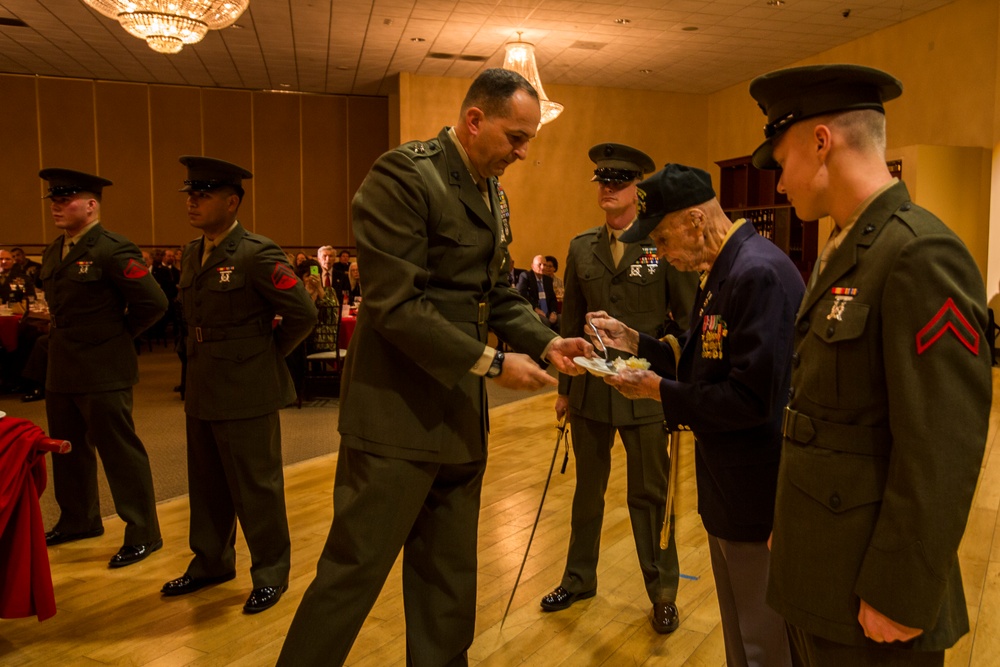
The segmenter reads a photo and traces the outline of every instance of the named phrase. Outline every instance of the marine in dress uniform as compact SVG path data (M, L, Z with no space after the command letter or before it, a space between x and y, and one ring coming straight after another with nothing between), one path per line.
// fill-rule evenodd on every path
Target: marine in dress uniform
M132 417L133 387L138 381L138 364L133 339L157 321L167 309L167 300L142 261L140 250L126 238L104 228L100 222L100 204L103 188L113 184L107 179L73 170L52 168L39 171L39 176L50 184L47 192L55 225L64 233L44 250L39 278L47 298L51 319L47 348L46 410L49 435L72 442L72 452L53 458L53 480L61 517L45 538L49 546L103 534L97 479L97 456L99 452L117 513L126 524L123 546L108 564L114 568L135 563L162 547L148 454L135 431Z
M284 358L309 334L316 322L316 309L283 252L271 239L245 231L236 218L243 193L242 181L253 175L237 165L209 157L186 156L179 158L189 171L182 190L188 192L188 214L192 225L204 235L188 244L183 253L179 289L187 336L185 399L190 517L190 546L195 555L183 576L166 583L161 590L165 596L181 595L236 577L235 531L238 518L250 552L253 589L243 608L245 613L257 613L274 605L287 588L290 563L290 542L285 505L278 410L295 400L295 391Z
M573 371L572 357L594 352L583 339L558 339L508 283L510 234L508 200L497 179L509 164L524 158L541 116L536 92L524 78L508 70L488 69L474 81L463 103L459 124L428 141L410 142L379 157L352 201L353 221L365 289L343 374L339 430L341 441L333 492L334 520L315 575L292 622L277 664L287 666L342 665L402 548L407 664L432 667L465 665L475 629L478 513L487 452L488 418L484 375L508 388L536 388L556 382L535 363L546 357L561 370ZM527 354L497 352L486 343L490 328L510 346Z
M791 394L784 422L783 452L778 481L768 600L787 620L798 662L806 665L943 664L944 654L969 628L957 551L964 531L984 451L991 400L991 361L984 285L977 266L962 241L935 216L911 201L905 185L892 178L885 165L885 102L901 95L902 84L886 72L854 65L820 65L776 71L753 80L749 91L766 115L765 141L752 156L758 168L784 168L777 188L787 193L802 220L830 215L837 226L807 289L796 320Z
M664 518L668 471L667 439L661 406L654 400L629 401L598 377L589 373L578 376L561 376L556 408L557 417L562 418L568 407L576 465L576 479L571 518L572 528L565 571L559 587L541 599L541 609L554 612L595 594L605 493L611 469L611 451L618 432L626 451L628 507L637 556L652 609L649 619L654 630L661 633L673 632L680 622L676 601L679 572L677 552L672 536L667 549L660 549L660 529ZM657 337L685 329L697 283L697 273L682 273L657 258L655 246L648 237L627 244L618 238L636 217L636 183L656 167L650 156L630 146L605 142L591 148L588 155L595 165L593 180L597 185L598 205L605 211L606 223L579 234L571 241L567 258L561 331L563 335L585 335L586 313L603 310L640 331ZM626 355L614 351L611 358Z
M791 260L746 220L730 221L716 199L707 171L670 163L639 186L644 211L622 238L630 241L648 234L655 240L659 255L681 269L703 272L689 329L683 335L660 340L628 330L629 349L650 361L654 372L628 372L607 380L631 398L655 396L661 403L666 425L671 431L694 431L698 509L706 531L722 621L728 666L782 667L792 663L783 619L765 604L769 556L766 542L771 530L781 442L781 420L788 393L793 319L805 285ZM614 321L594 317L595 326Z

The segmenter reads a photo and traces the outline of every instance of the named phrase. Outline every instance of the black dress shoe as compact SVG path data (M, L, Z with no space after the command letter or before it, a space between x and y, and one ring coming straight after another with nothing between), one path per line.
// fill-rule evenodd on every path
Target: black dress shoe
M45 534L46 546L53 546L73 541L91 538L100 536L104 534L104 529L102 525L99 528L79 533L65 533L57 530L53 530Z
M572 593L560 586L553 591L541 599L541 608L545 611L555 611L562 610L567 608L577 601L591 598L596 595L596 589L579 593Z
M33 402L44 399L45 395L43 389L37 388L29 391L22 395L21 401L26 403Z
M287 589L289 585L285 584L277 587L268 586L253 589L246 602L243 608L244 614L252 614L261 612L275 605L280 599L282 595Z
M226 582L234 579L236 575L235 571L224 575L211 577L193 578L186 574L176 579L166 582L161 589L161 593L165 596L178 596L194 592L210 585Z
M163 539L158 539L150 543L138 545L128 545L124 546L110 559L109 568L120 568L141 561L163 546Z
M649 616L650 624L655 631L660 634L669 634L675 631L679 626L679 610L674 602L654 603Z

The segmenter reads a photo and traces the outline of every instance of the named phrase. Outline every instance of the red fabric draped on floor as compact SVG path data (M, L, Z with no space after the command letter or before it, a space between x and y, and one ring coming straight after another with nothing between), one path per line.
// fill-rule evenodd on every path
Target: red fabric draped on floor
M56 608L40 507L38 500L46 485L46 473L44 453L36 450L36 444L46 437L42 430L27 420L5 417L0 419L0 618L18 618L36 615L40 622L56 614Z

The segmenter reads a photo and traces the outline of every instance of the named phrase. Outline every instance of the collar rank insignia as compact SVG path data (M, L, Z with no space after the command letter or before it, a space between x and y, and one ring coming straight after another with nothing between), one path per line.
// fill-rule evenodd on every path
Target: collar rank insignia
M77 261L76 264L78 268L79 275L84 275L88 274L89 269L93 263L92 261Z
M149 274L148 267L131 257L128 261L126 266L123 271L124 277L131 279L140 279Z
M947 331L953 334L963 346L969 350L973 355L978 356L979 352L979 334L960 311L950 296L941 308L931 319L916 335L916 354L921 355L942 338Z
M217 267L216 270L219 274L220 279L220 283L231 283L231 276L236 267L233 266Z

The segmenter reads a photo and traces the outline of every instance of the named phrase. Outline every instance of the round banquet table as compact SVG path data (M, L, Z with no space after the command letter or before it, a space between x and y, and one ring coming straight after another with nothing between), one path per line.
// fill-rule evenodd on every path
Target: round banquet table
M18 325L22 316L18 314L0 316L0 347L9 352L17 349Z
M357 320L356 316L346 315L341 317L338 339L338 345L339 349L346 350L353 335Z

